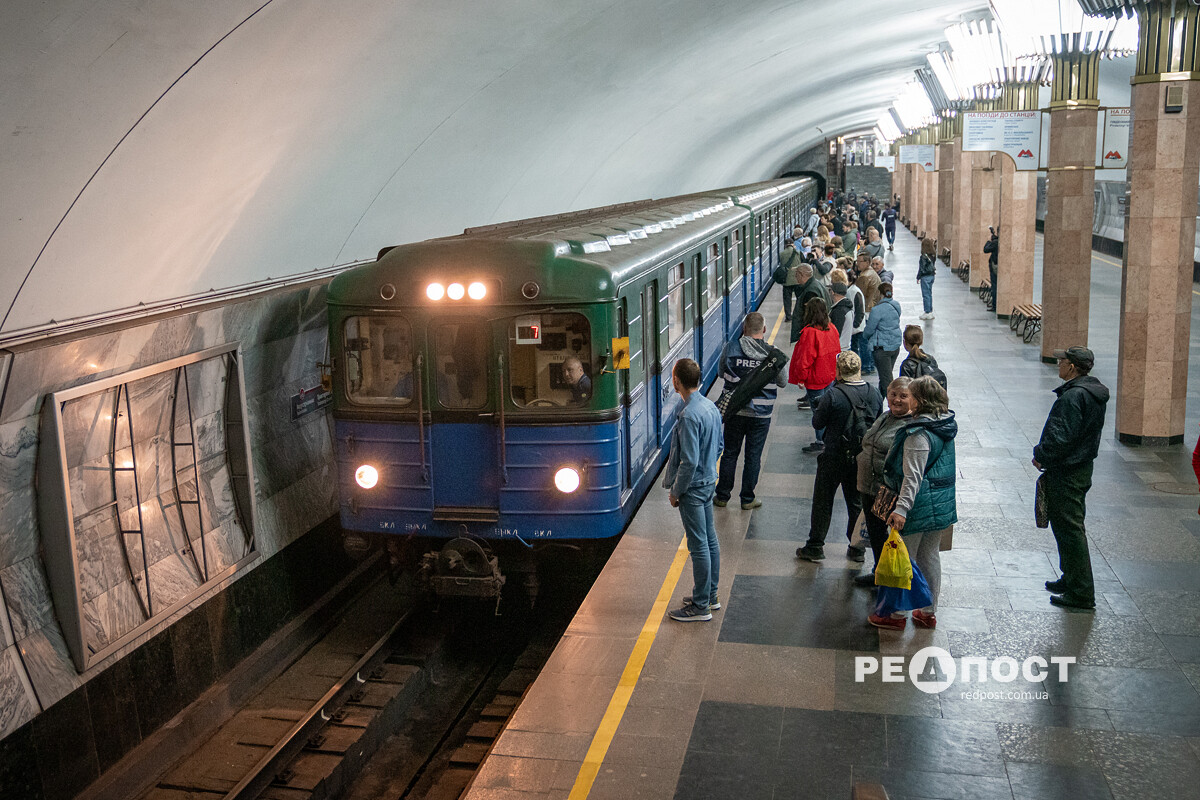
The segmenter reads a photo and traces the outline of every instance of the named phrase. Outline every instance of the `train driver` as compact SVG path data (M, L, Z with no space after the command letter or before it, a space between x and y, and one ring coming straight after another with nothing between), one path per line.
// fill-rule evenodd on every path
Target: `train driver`
M563 363L563 376L567 387L571 394L572 405L585 405L590 399L592 388L590 377L585 374L581 360L576 356L570 356Z

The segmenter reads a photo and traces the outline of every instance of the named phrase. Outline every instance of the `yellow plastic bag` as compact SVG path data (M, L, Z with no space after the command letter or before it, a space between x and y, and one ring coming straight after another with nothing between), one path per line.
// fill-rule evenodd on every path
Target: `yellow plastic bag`
M913 573L910 557L899 531L890 527L888 539L883 546L881 555L875 571L875 585L911 590Z

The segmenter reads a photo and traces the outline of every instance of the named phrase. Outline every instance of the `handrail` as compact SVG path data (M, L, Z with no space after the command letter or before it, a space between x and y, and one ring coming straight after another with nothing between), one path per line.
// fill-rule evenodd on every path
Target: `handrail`
M414 385L417 401L417 413L418 435L422 476L422 482L429 483L429 476L426 462L425 443L425 429L423 399L423 356L417 354L414 373L416 378Z
M504 354L500 352L497 356L498 364L498 382L497 401L500 443L499 452L500 469L503 483L507 486L508 480L506 461L506 437L504 391L505 384L504 377Z

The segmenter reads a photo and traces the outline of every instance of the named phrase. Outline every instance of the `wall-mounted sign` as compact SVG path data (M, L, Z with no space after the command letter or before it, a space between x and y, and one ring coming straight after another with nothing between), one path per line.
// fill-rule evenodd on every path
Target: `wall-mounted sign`
M900 145L899 164L919 164L927 173L935 170L936 147L932 145Z
M1106 108L1103 115L1102 146L1096 167L1103 169L1122 169L1127 166L1132 117L1130 108Z
M963 150L974 152L1001 152L1011 156L1018 170L1039 170L1042 141L1042 112L1037 110L1023 111L966 112L963 116Z
M875 166L879 168L886 168L891 173L895 173L896 163L896 156L883 156L877 155L875 158Z
M333 396L331 391L321 386L303 390L291 397L291 419L294 421L306 415L314 412L331 404Z

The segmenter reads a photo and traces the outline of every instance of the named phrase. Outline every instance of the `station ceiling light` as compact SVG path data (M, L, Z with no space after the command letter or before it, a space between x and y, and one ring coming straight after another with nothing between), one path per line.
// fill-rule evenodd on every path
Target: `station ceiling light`
M1112 58L1127 56L1136 52L1138 44L1138 28L1136 20L1124 16L1100 17L1088 16L1078 0L989 0L992 13L997 20L1008 46L1016 56L1038 56L1097 53Z

